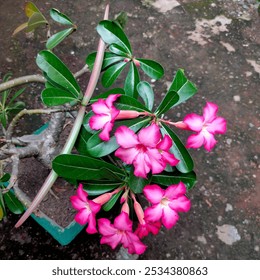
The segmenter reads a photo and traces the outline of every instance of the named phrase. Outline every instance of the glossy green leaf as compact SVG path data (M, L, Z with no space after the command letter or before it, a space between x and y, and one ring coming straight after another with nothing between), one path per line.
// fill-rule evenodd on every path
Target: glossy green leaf
M77 138L75 145L75 147L79 153L79 154L84 155L89 155L89 153L87 149L87 143L89 139L92 135L92 134L88 132L84 126L82 126Z
M102 209L105 211L110 211L114 206L121 195L123 191L122 189L121 191L120 191L116 194L114 194L110 200L105 204L103 205Z
M146 107L150 110L152 110L154 102L154 94L153 90L151 86L148 82L143 81L137 84L137 90L139 94L143 100L144 102Z
M180 161L176 167L180 172L185 173L192 171L194 166L193 161L189 153L181 141L178 137L169 127L164 124L162 124L162 126L161 131L163 135L169 135L172 140L173 140L173 144L170 150L171 153L174 154L175 157L180 160Z
M193 188L196 183L196 175L194 171L192 171L188 173L183 173L176 171L172 172L164 172L160 174L154 175L152 177L151 181L152 183L166 186L169 186L173 184L178 184L179 182L183 182L186 186L188 190L192 188Z
M89 103L91 104L99 100L100 99L106 99L109 95L114 94L118 94L125 95L125 93L124 89L120 88L115 88L111 89L105 92L91 98Z
M155 114L159 116L166 112L176 104L179 100L179 95L174 91L168 91L165 96L164 98L159 105L155 112Z
M128 55L123 47L120 46L116 44L112 44L109 46L109 50L113 53L119 56L123 56L125 58L129 57L128 56Z
M162 66L157 62L152 60L146 59L137 58L136 60L140 62L140 66L143 71L150 77L157 80L161 78L164 74L164 70Z
M123 60L124 60L124 57L119 56L115 54L109 52L105 52L104 55L102 67L102 71L104 70L111 65ZM96 57L97 52L92 52L94 53L90 53L86 59L86 63L91 71L93 68Z
M127 62L124 62L122 61L118 63L109 67L104 73L101 80L103 86L106 87L106 88L111 86L126 66Z
M1 184L2 183L7 182L10 180L11 175L9 173L5 173L0 179Z
M27 2L25 5L25 13L28 18L29 18L35 13L41 13L34 3L30 2Z
M73 94L68 91L60 90L62 89L52 88L48 88L43 90L41 95L43 103L48 106L54 106L61 105L77 100Z
M65 64L55 55L52 52L45 50L43 51L42 51L37 55L36 62L40 69L45 72L50 79L62 87L69 91L70 91L77 99L80 93L80 88L72 73L69 70Z
M63 30L53 35L47 40L46 44L46 48L50 50L57 46L60 43L67 37L72 33L73 33L75 29L73 28L70 28Z
M109 141L104 141L99 138L99 132L89 138L87 145L88 152L91 156L96 157L102 157L107 155L115 151L119 146L117 143L115 136L112 136ZM137 119L128 120L122 121L117 121L115 125L115 129L120 126L125 125L135 132L136 132L149 123L150 119L144 118L139 118Z
M37 27L42 26L48 24L48 23L44 16L40 13L35 12L29 19L28 24L28 28L27 26L26 32L30 32L36 29Z
M107 20L103 20L98 24L97 29L97 30L103 41L110 45L112 44L116 44L120 46L124 49L127 54L131 55L132 53L131 47L128 39L124 32L119 26L119 25L112 21Z
M4 194L3 195L4 200L6 205L11 212L15 214L20 214L24 212L24 208L23 204L16 198L16 196L10 191Z
M104 181L96 181L94 182L90 182L86 184L84 184L84 190L86 190L87 191L89 196L97 196L107 192L112 191L118 187L122 184L122 182Z
M148 179L135 176L133 172L133 168L131 168L130 176L129 177L128 184L132 192L136 193L135 194L144 192L143 191L143 188L150 183L150 178L148 178Z
M122 110L132 110L140 112L150 112L150 110L145 106L137 100L136 99L126 95L122 95L115 103L116 104L116 108Z
M172 106L176 106L181 103L187 100L193 96L197 91L197 89L195 85L191 82L189 81L185 75L183 70L181 69L179 69L176 74L172 83L168 91L168 92L172 91L176 91L178 93L179 97L179 101L175 104Z
M61 24L66 25L73 25L73 23L70 18L66 15L62 13L57 9L52 8L50 11L50 15L54 21L55 21Z
M56 157L53 161L52 166L55 172L61 177L74 179L81 180L91 180L110 179L106 177L109 174L105 171L103 174L102 169L104 168L110 170L114 173L119 176L125 175L123 171L117 167L104 161L87 156L79 155L71 155L63 154Z
M140 78L139 73L137 69L137 68L134 63L130 63L130 67L125 81L124 88L126 95L130 96L131 97L137 98L138 96L137 88L137 84L140 82Z

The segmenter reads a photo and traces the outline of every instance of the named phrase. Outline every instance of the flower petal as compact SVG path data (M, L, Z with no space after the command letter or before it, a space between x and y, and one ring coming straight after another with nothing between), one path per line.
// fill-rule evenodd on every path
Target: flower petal
M126 149L122 148L120 148L116 150L115 155L121 159L121 160L127 164L132 164L135 158L138 154L139 153L137 149L135 148L130 148Z
M168 162L171 166L175 166L180 162L178 161L181 161L176 158L175 157L174 155L168 152L164 151L162 151L161 156L162 154L162 158L167 164Z
M111 116L106 114L102 114L98 115L95 115L91 117L89 121L89 125L91 129L96 130L102 129L105 125L106 123L110 122L111 118Z
M133 162L133 164L135 169L134 171L134 175L138 177L146 178L147 173L149 173L151 169L151 164L149 158L147 154L142 152L139 152L136 156Z
M211 151L213 149L217 142L214 137L214 135L208 132L205 132L204 134L205 144L204 142L204 147L207 151Z
M203 133L202 132L197 134L191 135L188 137L186 147L189 148L197 148L201 147L204 143L205 141Z
M99 220L98 218L98 225L99 231L102 235L107 236L113 235L116 234L117 230L111 223L108 219L104 218L100 218Z
M189 129L196 132L200 132L202 129L204 121L204 119L203 117L193 113L190 113L192 114L188 114L184 119L183 122L187 125Z
M164 151L167 151L171 148L172 144L172 139L167 135L165 135L163 139L157 144L156 148Z
M143 192L148 201L152 203L152 204L156 204L160 203L162 199L165 194L165 191L157 185L153 184L155 185L146 185L143 190Z
M159 127L154 123L149 126L140 130L140 131L138 134L138 138L141 144L145 145L144 146L152 148L156 146L160 140L161 139L161 135Z
M162 156L157 149L151 148L153 149L149 148L147 150L147 154L149 158L150 166L151 164L152 173L155 174L161 173L165 168L166 166L166 162L162 160Z
M86 202L87 200L88 194L83 188L83 184L79 184L77 191L77 195L81 200Z
M128 248L128 251L130 254L134 254L135 253L139 255L145 252L147 246L144 245L140 240L137 235L131 232L127 232L126 234L128 238L129 242Z
M215 104L210 102L206 102L206 106L203 109L203 115L205 123L209 123L213 121L216 117L217 112L218 110L218 106Z
M99 100L91 105L92 109L95 114L110 114L110 108L107 106L106 102L107 101L103 99L99 99Z
M122 231L132 231L132 227L133 223L129 218L128 214L124 212L121 212L120 215L115 218L114 223L115 228L116 228Z
M86 232L90 234L94 234L98 232L96 226L96 219L94 214L92 212L89 216L88 227L87 225Z
M162 216L163 210L161 206L161 204L159 204L146 208L144 212L145 216L145 220L153 222L160 221L160 220Z
M179 216L176 211L172 210L170 207L165 207L164 209L163 207L162 220L162 224L168 229L172 228L177 222L179 218Z
M84 208L85 209L78 210L80 211L76 214L74 220L75 218L75 221L81 225L85 225L88 221L90 213L91 213L88 209Z
M101 208L101 205L98 203L93 202L95 201L89 200L88 203L90 208L92 212L93 213L95 214L99 212Z
M207 125L207 131L213 134L217 134L216 133L220 134L224 134L226 131L226 121L225 119L221 117L217 117L217 118L212 121L212 122Z
M114 123L112 122L107 122L104 126L102 131L99 135L100 139L104 141L109 141L110 139L110 133L113 127Z
M87 203L86 201L82 201L78 196L72 196L71 195L70 200L74 209L79 210L84 209L82 208L86 208L86 203Z
M118 234L112 234L114 235L104 236L102 237L100 241L100 244L106 244L110 246L111 246L112 250L113 248L114 250L121 241L121 238L122 236Z
M125 126L121 126L116 130L115 135L117 142L121 147L126 148L132 148L139 144L139 142L137 138L137 136L132 130Z
M178 197L178 198L173 200L169 203L169 207L174 210L180 212L188 212L190 210L191 204L190 200L185 196L180 196L182 197Z
M122 94L113 94L109 95L105 101L108 107L111 108L113 104L121 95Z
M165 197L166 197L170 200L177 198L181 196L185 195L186 191L186 185L185 187L184 183L181 182L179 183L178 184L169 186L165 191Z

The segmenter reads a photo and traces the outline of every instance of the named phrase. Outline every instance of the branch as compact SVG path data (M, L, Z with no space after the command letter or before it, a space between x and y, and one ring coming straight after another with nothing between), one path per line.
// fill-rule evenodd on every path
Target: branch
M43 76L38 74L33 74L35 75L29 75L13 79L6 82L0 84L0 92L17 86L30 83L45 83L46 81L46 80ZM89 70L87 65L86 64L83 68L74 74L74 77L77 78L84 74L85 73Z
M97 54L94 65L86 91L83 98L82 104L80 107L78 114L66 143L61 153L66 154L70 153L75 143L82 124L83 119L85 114L86 106L94 91L99 77L102 65L104 54L105 48L105 44L101 38L100 38L98 47ZM37 195L36 196L31 205L23 215L18 221L15 226L17 228L22 225L38 206L50 189L58 177L58 174L53 170L51 170L50 174L49 174ZM105 11L104 19L108 19L109 9L109 5L107 5Z

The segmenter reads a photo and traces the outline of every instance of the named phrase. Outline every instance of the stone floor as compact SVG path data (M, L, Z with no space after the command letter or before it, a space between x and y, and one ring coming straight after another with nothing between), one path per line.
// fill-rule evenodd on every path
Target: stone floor
M260 188L259 137L260 123L259 118L260 90L260 17L257 11L256 1L252 0L221 0L197 0L111 1L110 17L112 18L122 10L128 13L128 22L126 30L137 57L141 56L159 61L165 68L165 77L158 82L153 82L157 100L164 94L178 68L183 68L188 77L196 84L199 90L197 95L186 103L171 111L168 117L174 120L181 119L189 112L201 113L206 100L217 103L219 107L219 114L227 119L228 127L226 135L218 137L218 143L213 152L208 153L201 149L190 151L195 160L198 183L189 193L192 203L191 211L182 215L180 220L174 229L144 239L149 248L139 259L260 259ZM0 259L102 259L125 258L117 252L111 252L108 247L99 245L99 236L88 236L83 232L69 245L62 247L30 219L18 230L12 229L18 217L9 214L7 219L0 223ZM22 8L25 1L21 0L0 2L0 75L10 71L16 77L38 71L34 60L38 51L44 48L43 36L39 34L31 38L21 33L11 38L12 31L20 24L26 20ZM59 54L70 67L72 71L76 71L82 67L88 53L95 50L98 39L95 27L102 18L106 1L60 1L37 1L38 7L48 16L46 11L54 7L69 15L78 24L78 30L59 48ZM39 104L39 87L35 84L24 98L26 103L30 100L32 106ZM80 80L83 89L86 85L85 78ZM35 124L41 121L37 118L33 118ZM31 128L24 125L23 131ZM188 134L182 135L184 141Z

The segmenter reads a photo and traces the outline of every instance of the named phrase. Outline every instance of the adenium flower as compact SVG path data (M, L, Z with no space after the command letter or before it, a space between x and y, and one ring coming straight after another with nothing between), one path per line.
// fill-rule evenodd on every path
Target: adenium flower
M204 145L204 147L208 152L214 147L217 142L214 137L214 134L224 134L226 131L226 119L217 116L218 107L215 103L207 102L203 110L203 116L200 116L194 113L189 114L185 117L183 121L188 127L188 129L198 133L194 134L188 137L187 142L187 148L198 148Z
M99 232L103 235L100 241L101 244L108 244L112 249L116 248L118 244L122 244L124 248L127 248L129 253L132 254L136 253L137 254L142 254L146 250L146 246L141 242L137 235L132 232L132 228L133 222L129 218L128 214L122 211L119 216L116 217L113 225L107 218L102 218L98 220Z
M88 223L88 226L86 230L89 234L97 233L96 224L96 220L95 215L99 212L101 208L101 204L91 201L93 200L88 200L88 194L83 188L83 186L84 185L80 184L77 190L77 195L73 196L70 198L72 205L78 212L75 216L75 221L80 224L84 225Z
M144 187L143 191L145 196L150 203L152 203L152 206L145 209L144 216L146 220L152 222L161 221L164 226L168 229L172 228L175 225L179 218L178 212L185 212L189 211L191 204L189 199L185 196L186 188L184 184L181 181L179 184L170 186L165 190L157 185L148 185Z
M73 196L70 198L72 205L78 212L75 216L75 221L80 224L84 225L88 223L88 226L86 230L89 234L92 234L97 233L96 224L96 215L100 210L102 205L109 201L113 195L121 190L121 188L118 188L113 191L112 192L103 194L99 196L92 200L88 200L88 193L83 189L83 185L79 183L79 186L77 190L77 195Z
M114 154L127 164L134 164L134 175L140 177L146 178L147 173L151 170L153 174L157 174L163 171L168 163L172 166L178 165L179 160L175 158L175 156L168 151L172 145L172 139L166 134L163 139L158 126L154 123L148 127L141 129L137 135L130 129L125 126L121 126L116 130L115 135L117 142L120 146Z
M145 112L139 112L132 110L119 110L112 104L122 95L120 94L111 94L105 99L100 99L96 102L91 105L92 109L95 114L90 118L89 122L90 128L94 130L98 130L102 129L102 131L99 135L100 139L104 141L109 141L110 137L110 133L113 127L115 120L124 119L130 119L135 118L141 115L145 115Z

